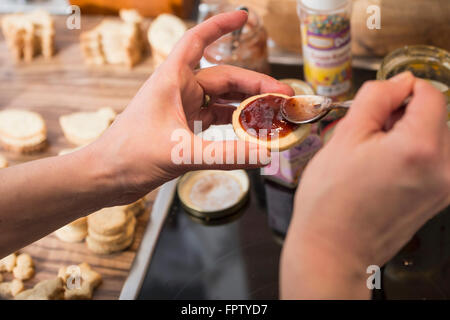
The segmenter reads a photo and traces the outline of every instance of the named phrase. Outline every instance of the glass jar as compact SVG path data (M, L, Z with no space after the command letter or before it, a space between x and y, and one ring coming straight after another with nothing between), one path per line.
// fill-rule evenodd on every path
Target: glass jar
M304 74L307 81L318 95L328 96L334 100L346 100L350 98L352 85L351 50L350 21L352 2L348 0L328 0L324 1L310 0L298 0L298 12L301 23L301 31L303 58Z
M270 69L268 61L267 34L259 17L253 10L250 10L248 20L239 36L236 32L225 35L205 49L204 55L200 62L201 68L224 64L232 65L264 73L270 73ZM227 4L223 4L223 1L208 1L203 1L199 7L199 23L218 13L236 10L238 8Z
M384 294L387 299L448 299L450 295L450 275L448 271L450 266L450 207L448 207L425 224L393 259L386 264L383 275L383 284ZM445 50L430 46L416 45L401 48L394 51L385 57L377 74L377 80L385 80L407 70L412 72L415 76L427 80L449 97L450 75L450 54Z
M398 49L392 52L384 58L377 75L377 80L384 80L392 77L404 71L410 71L417 77L427 80L446 95L448 102L450 99L450 53L445 50L436 47L423 45L416 45L412 46L406 46ZM450 104L447 104L448 120L450 126Z

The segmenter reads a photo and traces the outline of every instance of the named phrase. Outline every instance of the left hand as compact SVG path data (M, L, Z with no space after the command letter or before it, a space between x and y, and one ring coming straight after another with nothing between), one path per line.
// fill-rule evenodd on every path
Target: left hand
M102 164L110 168L114 182L119 189L117 195L122 195L118 202L130 202L165 182L190 170L207 169L236 169L262 166L261 159L255 164L249 166L249 152L257 150L259 146L240 141L206 142L192 133L194 120L202 121L202 130L207 129L210 125L231 123L232 112L235 108L226 104L232 101L239 101L248 96L264 93L275 92L292 95L293 91L290 87L266 75L231 66L219 66L200 70L196 70L205 48L220 37L243 26L247 19L247 12L237 11L218 15L187 31L168 58L153 74L140 90L124 111L102 137L89 147L96 156L101 158ZM172 152L179 142L171 137L175 132L182 133L192 142L182 152L186 152L191 163L175 164L172 158ZM213 149L219 153L215 157L224 160L228 157L234 158L233 164L223 164L219 163L207 164L203 161L194 165L194 158L202 160L203 152ZM211 102L207 109L202 109L205 93L212 97ZM244 154L237 154L234 150L245 150ZM236 164L238 155L241 159L243 164ZM262 150L263 155L267 155L267 150ZM200 148L193 147L201 144Z

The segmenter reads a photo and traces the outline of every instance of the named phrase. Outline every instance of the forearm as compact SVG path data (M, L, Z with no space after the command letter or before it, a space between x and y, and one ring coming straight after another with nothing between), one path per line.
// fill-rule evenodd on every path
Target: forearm
M80 217L88 214L100 208L114 203L114 197L120 192L114 182L113 172L87 147L77 152L63 156L47 158L0 170L0 258L44 236L62 226Z
M366 281L367 277L364 266L352 256L350 252L338 249L339 245L331 245L327 242L319 240L314 236L306 235L301 232L297 232L298 228L293 228L294 233L288 234L283 251L281 261L281 272L280 276L281 288L281 299L370 299L370 292L366 285ZM325 238L326 235L319 235Z

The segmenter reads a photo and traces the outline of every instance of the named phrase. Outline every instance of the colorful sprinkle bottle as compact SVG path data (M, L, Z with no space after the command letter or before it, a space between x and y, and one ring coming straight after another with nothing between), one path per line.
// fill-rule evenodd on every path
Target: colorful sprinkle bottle
M306 80L314 89L317 94L331 97L335 100L343 100L348 99L351 93L351 55L350 30L351 0L298 0L298 8L301 21L301 26L304 72Z

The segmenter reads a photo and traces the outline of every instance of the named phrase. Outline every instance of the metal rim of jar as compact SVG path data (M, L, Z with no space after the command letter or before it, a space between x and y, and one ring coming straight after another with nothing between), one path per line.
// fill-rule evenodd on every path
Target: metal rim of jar
M388 75L392 69L400 64L410 61L420 59L425 61L436 62L449 70L450 70L450 53L443 49L437 47L425 45L412 45L408 46L405 46L397 49L388 54L383 60L378 71L376 76L377 80L386 80Z
M177 194L181 204L185 211L196 218L209 220L222 219L229 216L234 216L241 209L246 205L249 198L250 189L245 190L238 199L235 204L227 208L215 211L201 211L194 208L185 203L180 195L180 189L187 179L191 173L187 173L181 177L177 183ZM249 178L247 172L243 171L248 182L250 184Z
M325 14L330 15L339 14L343 12L347 12L349 16L350 15L352 8L352 1L348 1L339 6L338 7L326 10L314 9L307 6L300 0L297 0L297 14L300 16L302 12L306 13L307 14Z
M246 33L242 33L241 38L242 41L246 41L251 40L255 38L257 39L257 35L263 30L263 27L261 19L255 12L254 10L250 10L249 12L249 16L248 21L247 23L251 21L255 21L255 24L253 28L249 28L250 32ZM220 3L218 4L214 4L213 7L218 11L214 13L216 14L224 12L228 12L236 9L239 7L228 3Z

